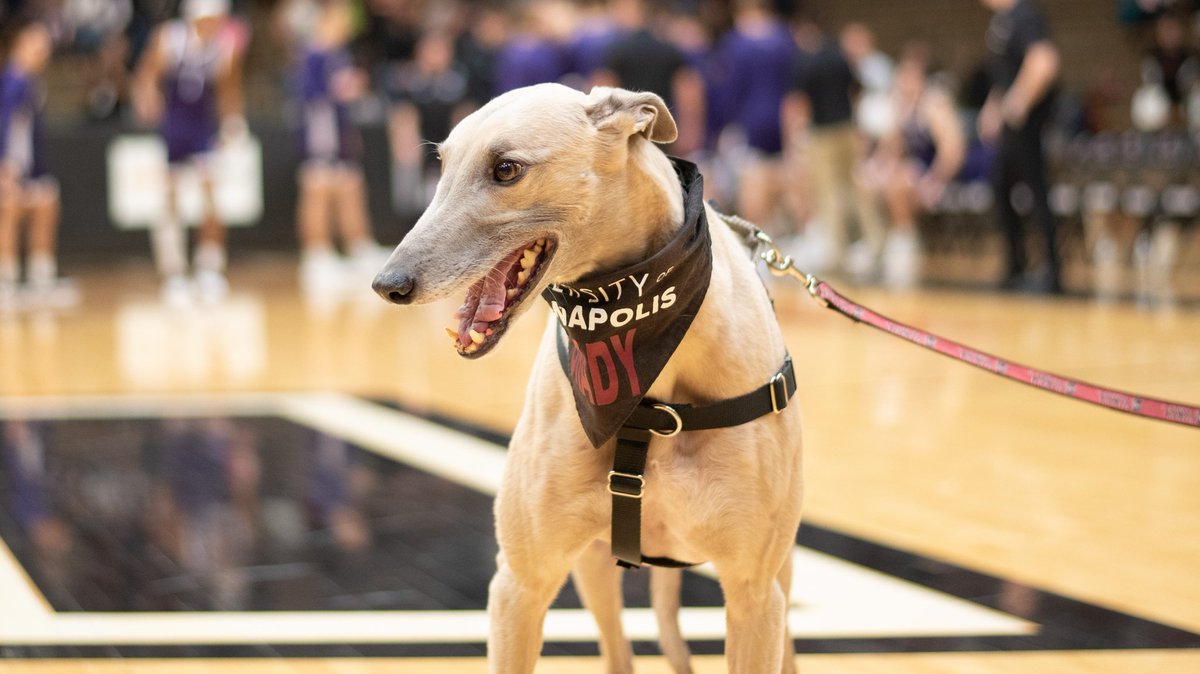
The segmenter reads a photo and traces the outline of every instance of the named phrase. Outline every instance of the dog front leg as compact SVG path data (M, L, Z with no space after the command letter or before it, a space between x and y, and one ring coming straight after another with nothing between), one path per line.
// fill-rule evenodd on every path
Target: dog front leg
M785 631L785 616L786 600L775 577L768 577L721 580L726 600L726 618L727 626L726 655L730 674L759 674L782 671L782 647Z
M600 646L601 654L606 662L609 674L630 674L633 669L631 646L624 632L621 620L622 601L621 584L623 570L613 562L608 542L596 540L585 550L575 565L574 582L585 606L593 614L600 632Z
M790 600L793 566L793 555L789 553L785 558L777 576L777 581L784 598L783 651L782 674L795 674L797 670L795 664L795 644L787 621L788 609L790 605Z
M497 557L497 570L489 586L488 612L489 622L488 656L490 674L531 674L541 650L543 638L543 625L547 611L568 574L570 568L550 569L550 562L535 572L516 573L502 551Z

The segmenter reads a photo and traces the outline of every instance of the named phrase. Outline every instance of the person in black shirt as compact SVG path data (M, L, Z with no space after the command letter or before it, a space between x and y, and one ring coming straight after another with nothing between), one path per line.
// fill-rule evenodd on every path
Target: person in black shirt
M677 73L687 65L682 53L675 47L659 39L644 27L616 40L607 52L604 61L604 70L615 75L623 88L638 91L652 91L661 95L670 108L674 105L674 79Z
M857 276L866 277L874 274L886 236L886 230L874 197L855 174L865 158L865 143L854 124L853 97L860 86L854 72L837 39L826 39L815 52L800 52L795 62L788 93L782 107L786 140L789 145L802 146L811 180L818 218L827 236L829 267L835 271L844 269ZM847 253L852 208L862 234L861 240Z
M836 40L826 41L817 53L801 55L793 70L793 88L806 96L809 106L809 122L815 129L830 128L851 123L853 116L852 94L859 84L851 66Z
M1041 132L1051 116L1054 90L1059 70L1059 53L1049 38L1044 20L1029 0L981 0L994 14L987 31L987 45L993 56L993 87L979 118L979 135L986 141L1000 141L993 179L996 208L1008 241L1006 274L1000 287L1009 290L1024 288L1052 294L1061 293L1060 265L1057 247L1057 223L1048 203L1048 183ZM1025 276L1026 259L1023 227L1011 199L1013 186L1024 181L1033 195L1033 216L1040 226L1045 240L1047 273L1045 278L1031 279Z
M701 77L690 65L682 51L674 45L661 39L650 31L649 9L644 0L619 0L611 4L614 18L623 34L612 42L605 52L601 69L594 74L592 84L600 86L622 87L629 90L654 92L663 98L677 121L679 136L668 150L683 157L699 148L703 135L703 111L704 91Z

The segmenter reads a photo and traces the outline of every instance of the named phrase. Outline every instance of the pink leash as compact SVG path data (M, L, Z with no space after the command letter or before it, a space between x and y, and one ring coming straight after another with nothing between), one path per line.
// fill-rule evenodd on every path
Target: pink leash
M1007 361L888 318L850 300L840 294L827 283L797 269L790 257L782 253L768 236L743 218L717 213L727 224L744 235L754 249L764 249L758 254L775 276L790 275L800 280L814 298L824 306L846 317L996 375L1063 396L1133 415L1200 428L1200 407L1128 393L1072 379L1020 364Z
M1024 365L1007 361L944 338L895 321L870 310L844 297L825 282L809 277L813 280L806 283L814 297L827 307L853 320L907 340L915 344L1008 379L1078 400L1134 415L1200 428L1200 407L1123 392L1068 378Z

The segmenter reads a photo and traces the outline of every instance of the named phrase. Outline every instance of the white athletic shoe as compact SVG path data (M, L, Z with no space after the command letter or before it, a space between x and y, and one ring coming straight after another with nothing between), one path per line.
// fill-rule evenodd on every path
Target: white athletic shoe
M786 238L779 242L779 246L784 253L792 257L794 265L799 269L807 273L819 274L829 269L832 255L828 239L817 227L809 226L804 233L792 237Z
M372 241L366 241L354 246L348 251L350 260L359 270L370 272L373 276L386 262L393 249L378 244Z
M79 304L81 298L79 288L71 278L55 278L49 284L37 283L31 283L29 289L29 304L35 309L64 309L73 307Z
M337 294L340 290L345 272L344 264L341 258L331 250L302 253L299 272L299 278L302 291L307 295L316 295Z
M229 294L229 285L225 277L221 272L210 270L203 270L196 273L196 285L200 301L206 304L217 304L224 300Z
M367 298L374 301L375 297L370 287L373 279L384 266L393 250L372 242L356 245L350 252L350 264L343 285L343 293L348 297Z
M846 270L850 275L860 282L872 282L878 273L878 259L870 244L863 239L855 242L850 246L846 256L845 264Z
M1098 299L1105 300L1112 300L1118 297L1122 289L1122 265L1119 248L1115 240L1110 237L1106 236L1096 241L1093 251L1093 279L1094 291Z
M1179 241L1179 230L1175 224L1163 223L1156 226L1151 233L1142 232L1135 241L1133 258L1137 274L1139 299L1150 304L1165 306L1172 304L1175 300L1171 276L1178 253Z
M920 252L918 238L914 233L902 233L894 232L888 237L883 256L883 274L885 283L890 287L896 289L910 289L916 286L919 280L920 272Z
M180 275L168 276L164 281L160 289L160 296L163 304L172 309L184 309L192 305L193 299L192 288L186 277Z

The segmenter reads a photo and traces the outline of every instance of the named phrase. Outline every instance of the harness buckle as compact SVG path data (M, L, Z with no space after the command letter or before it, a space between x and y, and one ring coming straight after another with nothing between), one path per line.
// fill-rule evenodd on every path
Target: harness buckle
M783 372L778 372L770 379L769 384L773 413L778 414L788 406L788 401L786 381ZM778 393L777 391L777 385L781 385Z
M683 429L683 420L677 411L673 408L667 405L661 404L656 404L651 407L665 412L671 417L675 425L674 429L666 431L661 431L653 429L649 429L652 434L666 438L672 437L680 433Z
M609 472L607 490L611 495L635 499L639 500L643 498L645 482L644 476L636 474L618 472L614 470Z

